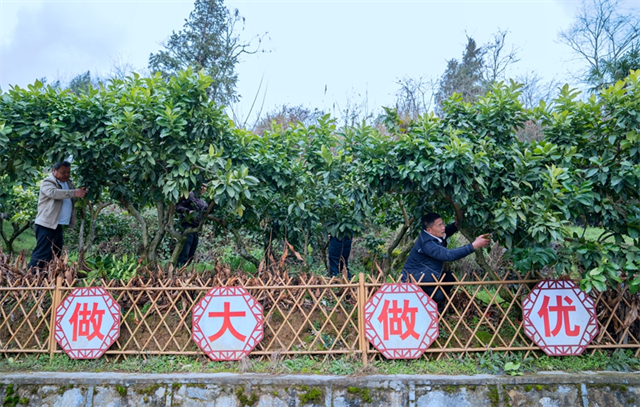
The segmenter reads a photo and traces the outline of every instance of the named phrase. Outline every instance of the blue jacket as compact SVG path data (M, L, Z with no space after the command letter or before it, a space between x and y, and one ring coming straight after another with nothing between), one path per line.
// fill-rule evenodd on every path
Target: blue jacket
M412 275L416 281L429 282L433 281L432 273L438 280L442 272L444 262L458 260L474 252L472 243L455 249L446 249L447 243L446 238L457 232L458 230L454 223L445 227L445 239L441 241L422 230L404 265L402 273L402 281L409 281L408 274Z

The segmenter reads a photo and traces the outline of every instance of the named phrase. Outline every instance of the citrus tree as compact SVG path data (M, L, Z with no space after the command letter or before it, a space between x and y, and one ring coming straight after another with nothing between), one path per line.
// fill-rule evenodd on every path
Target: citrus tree
M557 191L558 199L563 199L566 194L575 197L566 203L566 209L563 213L565 219L582 224L585 230L565 232L565 238L570 244L569 249L552 253L558 269L567 271L571 266L581 274L583 287L587 291L593 288L604 290L608 284L616 285L626 278L632 292L637 292L640 282L638 271L640 263L639 251L640 219L639 199L640 187L640 120L638 113L640 106L640 71L634 71L630 76L584 101L579 98L579 93L565 86L552 106L544 109L542 116L547 140L556 145L556 154L561 156L564 162L562 172L557 168L559 184ZM584 232L589 224L600 224L603 230L596 241L587 239Z
M316 253L325 251L328 234L339 237L386 229L393 231L384 240L383 267L387 272L399 271L420 227L420 216L427 211L439 211L446 219L457 220L461 232L470 242L480 233L491 233L518 271L537 271L582 278L584 290L603 290L609 285L628 284L634 293L640 285L638 271L640 219L638 192L640 188L639 72L585 100L566 86L553 101L528 111L519 101L521 86L513 82L495 84L485 96L470 104L455 95L442 103L441 115L426 114L415 120L404 120L389 108L377 123L340 127L328 116L319 117L314 123L272 127L258 135L236 127L207 93L212 78L189 69L169 78L132 76L75 95L37 83L25 89L13 87L0 98L0 167L7 181L2 183L4 197L14 192L13 183L32 184L39 170L60 159L72 157L76 184L86 186L90 193L77 208L93 228L102 207L115 202L137 219L142 233L143 257L156 262L158 249L168 233L178 241L170 260L176 261L187 233L199 230L203 225L185 230L175 227L175 205L204 182L209 187L205 198L210 203L206 217L234 236L240 255L260 267L260 260L248 252L246 236L262 237L265 262L272 261L274 248L294 254L309 269ZM519 141L518 132L528 120L540 122L544 136L541 141ZM502 278L507 270L493 270L480 249L475 254L478 265L492 278ZM599 224L605 232L595 241L589 239L575 225ZM89 250L93 234L90 230L80 250Z
M159 74L149 78L142 78L136 75L123 80L113 80L106 91L113 93L112 102L107 111L108 121L105 144L118 147L112 153L109 169L110 178L106 183L110 195L132 214L138 221L143 231L144 255L151 261L157 261L157 248L169 230L182 244L189 230L179 231L174 227L174 215L175 205L181 197L187 197L189 192L198 189L202 183L210 183L210 197L215 203L224 205L234 211L242 212L242 192L254 182L245 168L234 166L231 160L226 159L224 149L225 139L232 137L231 124L221 108L208 98L207 91L212 79L201 72L195 73L189 69L165 81ZM154 232L150 231L148 223L141 213L141 209L151 206L156 210ZM174 252L172 260L177 260L181 243Z

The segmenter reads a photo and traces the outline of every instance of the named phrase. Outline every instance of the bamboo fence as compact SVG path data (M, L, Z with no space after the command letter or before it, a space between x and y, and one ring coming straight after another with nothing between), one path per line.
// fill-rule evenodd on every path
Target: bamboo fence
M57 344L52 329L55 319L54 311L74 287L97 285L105 288L122 307L121 335L106 353L108 358L148 357L155 355L204 355L191 338L191 311L212 286L242 285L262 304L264 311L264 338L249 355L255 358L270 358L274 356L314 355L325 360L348 355L362 359L365 364L382 357L364 336L364 308L367 301L383 283L394 282L389 277L358 274L351 279L310 276L282 276L233 278L203 277L157 280L137 278L128 282L105 280L44 279L4 281L0 287L0 351L5 357L29 354L58 354L63 352ZM438 359L462 353L491 351L498 352L524 352L526 356L539 357L539 348L524 334L521 303L539 280L528 275L494 281L487 276L469 275L450 283L441 283L452 287L439 327L440 335L422 357ZM598 315L599 333L588 347L586 352L594 352L599 349L632 349L637 357L640 353L639 297L622 290L592 293Z

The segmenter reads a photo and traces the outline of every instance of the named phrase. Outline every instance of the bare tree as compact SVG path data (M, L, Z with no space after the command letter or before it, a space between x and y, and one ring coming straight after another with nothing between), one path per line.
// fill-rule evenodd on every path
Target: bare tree
M520 101L526 109L531 109L536 107L543 101L548 104L550 103L561 83L553 78L551 81L545 81L537 73L532 71L523 75L516 76L516 81L523 85L521 89Z
M364 96L359 92L352 89L351 94L347 94L346 99L343 105L340 105L337 101L332 104L332 116L339 118L339 123L343 123L344 127L354 126L359 123L371 121L375 116L375 112L369 108L368 91L364 91Z
M118 54L115 58L112 58L111 62L111 66L109 74L109 78L124 79L128 76L132 74L136 70L129 56L125 58L122 54Z
M519 99L525 109L532 109L540 105L541 101L550 104L557 90L560 86L560 82L554 79L550 81L545 81L537 73L533 71L517 77L516 81L522 84L521 93ZM539 120L532 119L526 121L523 127L517 129L517 137L520 141L527 142L533 140L540 141L544 136L543 127Z
M583 0L581 7L572 25L559 33L559 40L569 46L573 51L577 59L586 61L589 67L587 71L577 76L594 90L601 88L616 79L614 74L619 61L631 52L638 49L640 38L640 12L636 9L624 9L622 0ZM628 75L627 71L624 76Z
M293 125L300 123L308 126L316 122L324 113L316 109L312 110L301 105L297 106L293 106L283 105L283 106L265 114L265 116L258 120L253 130L254 133L258 134L262 134L267 130L271 129L274 124L282 127L283 130L288 128Z
M486 88L496 82L505 80L505 75L508 67L513 64L519 62L517 54L520 49L512 45L510 49L507 49L506 38L508 31L499 29L493 36L493 40L482 46L483 54L483 76Z
M396 81L400 87L396 94L396 110L401 119L406 119L415 120L421 115L431 110L435 94L438 88L438 81L421 77L417 79L406 77Z

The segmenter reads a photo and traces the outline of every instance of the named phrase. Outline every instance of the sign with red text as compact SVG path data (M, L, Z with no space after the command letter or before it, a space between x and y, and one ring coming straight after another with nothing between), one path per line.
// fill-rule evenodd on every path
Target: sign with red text
M231 360L238 360L246 356L263 338L263 308L243 287L214 287L198 303L193 310L193 331L192 338L201 349L214 361Z
M384 284L369 300L365 306L365 335L369 342L388 359L411 359L420 357L439 335L437 304L425 294L423 290L415 284L409 283L397 283L395 284Z
M539 282L523 302L523 317L525 333L532 340L549 356L580 355L598 333L598 326L594 300L581 290L572 280L545 280Z
M87 287L83 288L75 288L56 309L55 338L57 342L71 359L92 359L101 357L112 344L116 341L120 334L120 305L101 287Z

